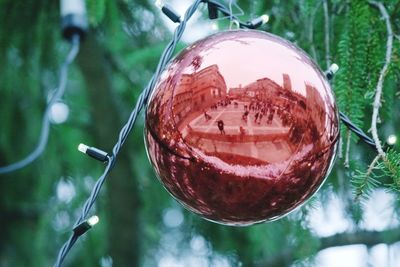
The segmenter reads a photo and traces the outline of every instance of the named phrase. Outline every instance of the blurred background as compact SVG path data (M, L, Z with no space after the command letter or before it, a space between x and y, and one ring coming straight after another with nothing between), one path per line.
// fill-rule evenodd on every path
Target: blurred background
M366 175L367 169L377 153L343 127L338 158L332 172L319 192L304 206L280 220L248 227L229 227L208 222L185 210L167 193L157 179L147 158L143 142L143 113L121 152L115 168L108 178L94 209L101 221L78 242L66 259L64 266L155 266L160 267L201 266L353 266L400 266L400 225L399 220L400 156L398 152L400 77L400 1L386 0L382 4L387 10L394 37L389 69L385 77L378 128L382 142L391 144L394 149L390 154L391 169L382 160L371 174ZM62 245L68 237L82 205L105 166L76 151L78 144L83 143L110 151L139 94L149 80L176 25L166 18L151 0L86 0L90 30L70 71L63 105L54 110L48 145L42 156L32 164L18 171L0 176L0 266L52 266ZM260 29L286 38L305 50L324 70L334 61L341 67L333 83L340 109L367 132L371 126L372 106L380 71L385 62L387 27L378 7L363 0L241 1L232 1L232 11L246 21L267 13L271 20ZM59 2L46 0L0 0L0 167L14 162L28 154L37 142L48 97L57 86L60 66L71 46L61 37ZM180 49L194 41L218 31L229 29L229 20L225 18L210 21L204 5L193 17L179 45ZM192 0L169 0L169 4L182 16Z

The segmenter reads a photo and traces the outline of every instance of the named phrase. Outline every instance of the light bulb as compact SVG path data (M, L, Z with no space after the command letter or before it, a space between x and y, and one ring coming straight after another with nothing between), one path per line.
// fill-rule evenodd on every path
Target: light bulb
M397 136L393 134L392 134L390 135L389 135L387 139L387 143L390 145L394 145L397 141Z
M261 16L262 22L262 24L266 24L269 20L269 16L265 14Z
M85 35L87 31L88 25L86 14L85 0L61 0L60 3L61 22L62 34L67 40L72 41L78 35L82 40Z
M61 0L60 5L61 16L64 17L64 16L72 14L77 15L85 15L86 13L85 3L84 0Z
M163 7L164 3L164 1L160 0L156 0L155 3L156 6L160 9Z
M216 23L212 23L211 25L211 29L214 30L218 30L219 28L218 24Z
M65 103L61 102L56 102L50 107L49 114L49 118L51 122L55 124L59 124L63 123L68 119L69 113L69 108Z
M87 223L91 226L92 226L96 225L99 221L99 217L95 215L91 217L87 220Z
M333 63L330 67L331 72L334 74L338 71L339 67L337 64Z

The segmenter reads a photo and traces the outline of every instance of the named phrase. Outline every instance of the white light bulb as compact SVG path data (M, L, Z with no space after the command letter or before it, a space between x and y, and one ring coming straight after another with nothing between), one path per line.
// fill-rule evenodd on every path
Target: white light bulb
M155 2L156 8L157 6L160 10L163 6L164 4L164 1L160 0L156 0Z
M392 134L390 135L389 135L387 139L387 143L390 145L394 145L397 141L397 136L393 134Z
M91 217L87 220L87 223L91 226L92 226L96 225L99 221L99 217L95 215Z
M79 15L85 15L86 11L85 5L85 1L83 0L61 0L60 7L61 12L61 16L63 17L70 14Z
M338 71L339 67L337 64L333 63L330 67L331 72L334 74Z
M59 124L63 123L68 119L69 113L69 108L65 103L61 102L56 102L50 107L49 114L49 118L51 122L55 124Z
M90 148L86 145L81 143L80 145L79 143L78 149L80 152L85 153L86 153L88 148Z
M212 23L211 25L211 29L214 30L218 30L219 28L218 24L216 23Z
M269 20L269 16L265 14L261 16L262 22L262 24L266 24Z

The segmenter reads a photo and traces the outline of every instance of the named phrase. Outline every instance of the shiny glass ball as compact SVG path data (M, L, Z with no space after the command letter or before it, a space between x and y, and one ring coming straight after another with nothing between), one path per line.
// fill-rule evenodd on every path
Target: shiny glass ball
M323 73L307 54L293 44L275 35L253 30L238 30L218 33L196 42L184 50L173 59L162 74L150 98L146 114L145 138L148 155L160 181L171 194L188 209L211 221L231 225L245 225L277 219L301 205L315 193L327 176L333 163L339 133L337 109L332 91Z

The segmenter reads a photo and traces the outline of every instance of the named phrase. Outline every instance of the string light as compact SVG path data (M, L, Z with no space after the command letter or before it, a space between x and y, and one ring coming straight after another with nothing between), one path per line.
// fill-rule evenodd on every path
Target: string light
M397 142L397 136L393 134L390 134L387 138L386 142L387 142L388 145L392 146L396 144Z
M0 167L0 174L3 174L13 172L23 168L35 161L43 152L47 144L50 128L50 122L57 123L62 123L68 118L69 108L64 104L62 104L61 98L63 97L66 87L68 75L68 67L75 59L79 51L80 42L84 37L87 30L86 9L84 0L61 0L60 7L61 8L62 32L63 36L71 43L71 49L60 68L59 83L57 88L51 96L43 116L41 130L38 142L34 150L21 160L6 166Z
M95 215L84 221L73 228L73 232L74 232L76 236L80 236L87 232L90 229L99 222L99 217Z
M181 22L181 17L173 8L168 5L163 2L165 1L157 0L155 3L155 4L172 22L177 23Z
M61 17L72 16L86 16L86 13L85 2L81 0L61 0L60 3L60 11Z
M262 24L266 24L269 20L269 16L266 14L265 14L261 16L262 22Z
M95 215L95 216L90 217L87 221L88 224L92 227L98 223L99 221L99 217Z
M79 144L78 149L81 152L88 155L93 158L98 160L102 162L104 162L108 161L109 157L108 153L99 149L94 147L90 147L84 144Z
M58 86L47 105L46 109L42 118L42 124L38 142L34 150L22 159L15 162L6 166L0 167L0 174L4 174L13 172L21 169L25 167L35 161L43 152L47 144L50 129L51 115L51 110L54 104L59 102L64 94L66 87L67 82L68 68L75 58L78 53L79 49L80 39L79 35L73 35L71 41L71 50L67 55L65 60L61 67L60 71L59 82Z
M252 20L250 23L252 29L256 29L265 24L269 21L269 16L265 14L261 16Z
M73 35L79 35L82 40L87 32L88 25L87 21L85 1L83 0L61 0L60 3L61 25L63 35L67 40L71 40Z
M331 80L336 73L339 69L339 66L337 64L333 63L329 68L326 72L325 70L325 74L328 80Z
M161 56L155 72L147 85L139 96L135 106L131 113L127 122L121 129L118 140L114 146L111 155L109 155L106 167L103 173L96 182L93 188L90 196L86 201L82 209L81 214L77 220L75 225L79 225L86 220L85 219L93 206L104 183L107 176L115 165L117 157L121 148L125 142L136 121L139 113L146 104L150 94L154 87L161 73L172 57L177 44L181 38L186 27L187 22L192 16L202 1L200 0L195 0L194 2L187 10L184 17L175 30L173 38L166 47ZM60 267L71 249L79 238L79 236L74 230L69 239L63 245L60 250L54 267ZM80 150L84 150L85 147L81 146Z
M164 1L160 0L156 0L155 2L156 8L157 6L160 10L163 6L164 4Z
M61 124L65 122L68 118L69 114L69 107L63 102L59 101L51 105L49 112L49 118L52 123L57 124Z
M219 28L218 24L214 22L214 23L211 24L211 29L215 31L219 29Z

